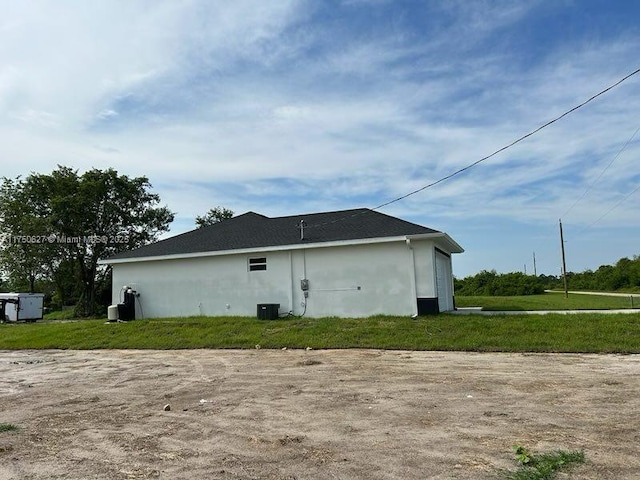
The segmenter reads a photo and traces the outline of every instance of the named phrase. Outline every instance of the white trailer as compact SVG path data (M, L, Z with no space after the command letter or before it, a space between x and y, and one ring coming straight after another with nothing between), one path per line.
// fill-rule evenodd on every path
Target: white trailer
M0 321L9 321L13 322L20 321L28 321L33 322L43 318L43 312L44 294L40 293L0 293L0 306L5 306L0 310L0 314L4 311L4 318L0 318Z

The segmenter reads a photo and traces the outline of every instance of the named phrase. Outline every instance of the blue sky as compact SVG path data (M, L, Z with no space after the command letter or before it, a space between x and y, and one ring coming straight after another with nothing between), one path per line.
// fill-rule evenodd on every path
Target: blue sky
M193 229L195 217L220 204L240 214L251 210L271 216L376 206L430 183L489 154L558 115L640 67L640 3L628 1L387 1L383 0L175 1L0 1L0 144L2 148L2 175L10 177L53 170L58 163L83 170L112 167L129 176L147 175L160 197L177 215L170 234ZM563 218L569 271L583 271L640 253L639 185L640 123L640 78L639 74L563 120L459 176L380 210L448 233L467 250L454 258L454 273L461 278L487 268L503 272L533 270L532 256L535 251L538 273L560 274L559 217Z

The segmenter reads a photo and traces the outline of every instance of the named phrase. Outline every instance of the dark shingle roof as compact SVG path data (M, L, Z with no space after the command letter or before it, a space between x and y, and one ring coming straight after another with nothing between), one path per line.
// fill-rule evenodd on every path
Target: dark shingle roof
M253 212L249 212L215 224L210 226L197 229L132 250L120 253L106 260L162 256L230 250L292 245L311 243L365 239L432 233L439 233L438 231L368 209L359 209L270 218ZM301 241L299 225L301 220L305 220L304 239Z

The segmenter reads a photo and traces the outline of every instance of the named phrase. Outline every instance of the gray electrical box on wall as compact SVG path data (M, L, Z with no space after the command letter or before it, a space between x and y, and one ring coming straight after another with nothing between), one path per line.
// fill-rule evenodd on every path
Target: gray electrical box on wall
M301 290L304 291L308 291L309 289L309 280L307 279L302 279L301 282Z

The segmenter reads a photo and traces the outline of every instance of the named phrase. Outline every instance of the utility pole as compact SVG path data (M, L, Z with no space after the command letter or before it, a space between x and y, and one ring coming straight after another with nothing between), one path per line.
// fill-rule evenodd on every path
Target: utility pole
M562 259L562 268L564 287L565 294L565 298L568 298L568 291L567 278L566 265L565 252L563 234L562 223L560 218L559 222L560 234L561 245Z
M535 250L533 253L533 262L534 276L537 277L536 261Z

